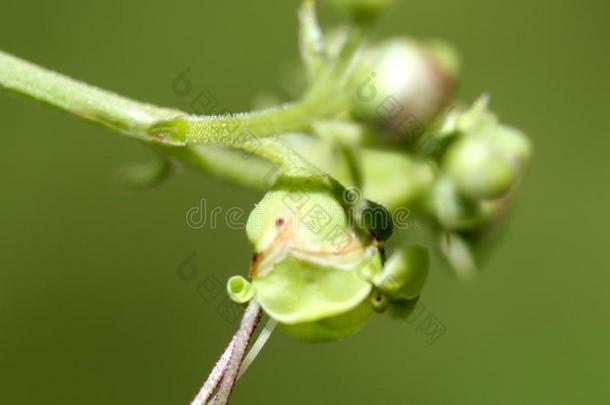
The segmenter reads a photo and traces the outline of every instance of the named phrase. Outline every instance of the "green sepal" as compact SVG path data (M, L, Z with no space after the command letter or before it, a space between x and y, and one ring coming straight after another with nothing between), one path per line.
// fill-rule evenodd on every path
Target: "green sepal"
M403 300L410 300L420 295L427 278L429 265L429 257L427 249L419 246L410 246L397 251L386 261L381 273L372 280L375 286L389 297L390 301Z
M273 266L267 274L254 277L252 284L256 292L256 297L267 314L282 324L296 324L310 322L332 317L348 312L366 300L373 287L363 275L378 272L381 266L381 259L379 253L375 251L371 256L366 258L352 270L344 270L294 257L290 254Z
M369 299L365 299L357 306L349 311L339 315L310 322L295 324L278 324L279 329L289 336L300 341L308 343L320 343L336 341L349 337L362 329L375 313Z

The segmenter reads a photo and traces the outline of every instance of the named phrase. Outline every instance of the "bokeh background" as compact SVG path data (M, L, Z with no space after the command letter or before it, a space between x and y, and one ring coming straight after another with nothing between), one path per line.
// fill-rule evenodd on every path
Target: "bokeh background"
M423 1L402 1L382 18L377 35L409 34L450 40L462 51L463 71L460 98L469 102L486 90L502 119L527 131L535 144L535 157L506 236L475 283L461 284L444 268L435 268L422 300L447 329L433 345L415 326L379 317L356 336L340 344L307 346L276 334L237 387L234 404L543 404L604 403L610 394L609 355L610 336L608 243L610 135L608 131L610 3L601 0ZM237 325L219 312L217 299L197 293L199 283L211 277L223 282L232 274L245 273L250 251L243 231L208 225L197 231L185 224L185 212L205 198L208 207L241 207L246 213L262 195L186 169L158 188L134 193L117 186L115 174L124 165L151 159L150 151L132 141L5 92L0 92L2 135L0 225L0 404L187 404ZM101 2L3 0L0 18L0 48L78 78L139 99L186 109L190 100L176 96L170 86L175 76L189 66L196 89L209 89L228 111L248 110L254 97L267 91L284 95L291 64L298 59L296 1L246 0L105 1ZM179 276L179 266L194 253L192 280ZM341 20L338 14L323 6L322 21L328 25Z

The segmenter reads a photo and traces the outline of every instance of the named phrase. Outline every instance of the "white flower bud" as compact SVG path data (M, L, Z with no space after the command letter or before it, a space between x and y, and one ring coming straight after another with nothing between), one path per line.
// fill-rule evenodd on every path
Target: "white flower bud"
M354 99L354 113L359 117L386 129L401 139L417 136L429 122L448 104L453 92L458 66L457 57L450 47L439 42L425 43L406 38L399 38L386 41L368 51L356 76Z

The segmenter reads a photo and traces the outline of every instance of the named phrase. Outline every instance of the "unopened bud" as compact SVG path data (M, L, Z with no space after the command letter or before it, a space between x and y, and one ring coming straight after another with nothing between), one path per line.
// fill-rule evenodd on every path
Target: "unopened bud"
M460 140L450 148L444 161L444 167L449 175L453 178L460 191L472 198L488 199L500 196L508 190L516 179L517 171L513 165L503 154L499 152L493 138L473 137Z
M479 199L490 199L500 197L515 185L525 170L531 154L531 146L524 134L515 129L499 124L495 116L486 109L484 102L479 101L475 106L458 118L456 127L459 132L459 139L449 148L444 159L444 169L454 180L460 192L472 198Z
M410 139L420 134L428 123L447 105L453 93L457 72L457 58L450 47L436 42L431 45L406 38L399 38L386 41L373 48L364 56L364 60L356 75L353 102L355 115L384 129L398 140Z

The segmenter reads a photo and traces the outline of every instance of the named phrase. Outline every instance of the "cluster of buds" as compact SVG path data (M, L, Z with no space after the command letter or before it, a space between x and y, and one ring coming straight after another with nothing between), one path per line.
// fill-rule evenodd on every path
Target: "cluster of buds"
M487 97L483 96L467 110L454 109L444 120L437 136L445 146L440 159L437 179L430 194L430 208L441 226L446 231L441 242L442 249L452 266L466 275L475 267L470 246L482 238L503 216L515 196L515 191L527 168L531 155L532 148L529 140L521 131L499 123L497 117L487 109Z
M428 258L426 249L415 247L406 248L396 253L386 261L383 243L391 234L391 219L388 213L378 205L366 200L358 201L340 201L329 191L322 189L304 189L302 184L291 185L291 179L280 179L251 213L247 226L247 234L255 253L250 266L250 281L240 276L231 277L228 284L228 291L233 300L241 304L255 297L267 315L274 319L285 333L300 340L310 342L332 341L351 335L362 327L374 313L389 310L391 314L406 316L421 292L428 271Z
M476 269L474 248L502 218L527 167L531 153L531 146L526 136L517 130L501 124L487 108L487 100L484 96L469 108L447 107L452 103L459 69L458 57L451 47L438 41L422 41L401 37L384 41L367 49L347 81L349 106L340 119L317 120L311 127L318 137L301 134L285 134L280 138L309 161L345 184L357 184L365 193L394 212L413 206L415 216L433 221L437 230L441 249L449 263L462 276L472 275ZM281 177L250 214L246 233L254 250L248 279L237 275L228 281L228 293L235 302L243 303L255 298L267 315L276 321L284 332L300 340L314 342L337 340L355 333L376 313L386 312L395 317L407 317L419 298L428 273L429 262L427 249L411 245L400 248L386 259L384 242L392 232L392 217L382 206L364 199L338 198L336 192L303 179ZM336 1L349 6L357 20L386 1ZM354 155L356 170L347 159L337 159L337 150ZM327 42L328 51L337 58L335 42L341 42L338 35ZM425 141L434 138L432 149Z

